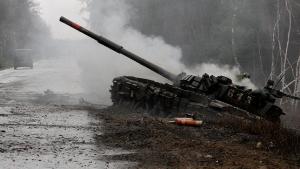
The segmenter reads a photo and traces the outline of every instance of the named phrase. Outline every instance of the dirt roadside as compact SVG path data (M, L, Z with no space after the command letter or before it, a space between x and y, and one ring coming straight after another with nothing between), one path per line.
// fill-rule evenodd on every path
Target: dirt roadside
M263 142L262 137L247 133L239 132L232 128L225 127L219 124L205 123L200 127L183 127L167 123L168 119L150 117L142 114L114 107L110 107L102 110L98 110L96 118L103 120L102 124L104 133L96 136L96 140L101 144L114 148L121 148L134 152L127 154L105 156L106 160L117 161L121 160L139 162L137 168L178 168L182 169L189 168L208 168L243 169L252 169L256 168L263 169L277 169L300 168L300 157L295 155L291 156L283 155L276 152L276 147L265 144L259 145L258 142Z

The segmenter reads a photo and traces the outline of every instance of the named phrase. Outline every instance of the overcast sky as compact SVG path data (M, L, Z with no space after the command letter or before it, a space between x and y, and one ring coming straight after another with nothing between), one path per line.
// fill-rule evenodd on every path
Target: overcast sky
M34 0L40 4L40 10L42 17L51 28L51 32L52 32L54 38L63 39L80 39L85 38L83 35L68 27L60 22L59 23L59 18L60 16L64 16L84 26L86 26L86 24L85 19L89 17L87 13L83 13L81 10L84 6L84 4L78 0Z

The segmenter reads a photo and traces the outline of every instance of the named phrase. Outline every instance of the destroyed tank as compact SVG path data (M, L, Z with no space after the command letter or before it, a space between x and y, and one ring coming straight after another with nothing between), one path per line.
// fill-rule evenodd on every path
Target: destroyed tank
M228 115L245 119L266 119L273 122L280 122L280 116L284 114L283 110L275 104L276 98L288 97L299 100L300 98L288 95L278 90L274 89L272 81L268 81L268 84L262 89L254 91L243 86L234 84L230 78L223 76L216 76L205 74L201 76L188 75L184 73L176 75L148 61L125 49L121 46L101 36L94 33L61 16L60 21L68 25L86 35L92 38L101 44L114 51L127 57L157 73L172 82L172 84L165 84L146 79L129 76L124 76L115 78L111 87L111 97L113 104L129 103L136 108L142 108L153 114L174 115L178 115L178 112L199 112L200 116L213 117L221 117Z

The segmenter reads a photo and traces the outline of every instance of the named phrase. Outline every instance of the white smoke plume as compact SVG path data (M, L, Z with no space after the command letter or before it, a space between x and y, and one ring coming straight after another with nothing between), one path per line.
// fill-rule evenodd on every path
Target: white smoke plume
M99 0L97 3L97 17L91 17L90 22L92 25L92 30L104 36L113 41L122 45L127 49L156 64L176 74L178 74L184 71L185 72L200 76L204 73L216 75L226 75L234 80L236 75L241 73L237 67L222 66L205 63L200 64L196 67L190 69L180 62L182 55L180 47L176 46L172 46L168 44L160 37L153 36L149 37L136 30L129 26L128 27L130 18L133 15L131 6L123 0ZM88 43L88 47L83 49L86 56L80 58L79 63L81 70L81 74L83 85L87 92L93 95L93 101L99 103L110 104L109 91L110 86L114 77L126 75L148 78L162 82L167 82L165 79L131 60L95 43ZM241 83L254 89L254 85L249 81L244 81Z

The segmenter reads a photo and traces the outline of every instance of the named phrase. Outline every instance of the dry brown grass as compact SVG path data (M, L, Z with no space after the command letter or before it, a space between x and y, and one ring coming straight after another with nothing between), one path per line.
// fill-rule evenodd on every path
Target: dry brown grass
M265 145L265 149L271 150L281 154L295 155L299 155L300 153L300 135L296 131L289 129L288 129L283 126L279 124L275 124L267 121L262 120L258 120L254 122L250 121L246 122L241 120L227 118L219 121L217 124L223 126L228 127L239 132L247 133L260 136L263 144Z
M265 138L264 147L272 140L272 136L280 129L275 130L276 126L274 126L269 123L263 123L257 122L257 124L249 123L244 123L229 119L225 119L217 123L206 123L199 127L191 127L179 126L167 123L168 119L155 117L134 113L129 110L112 107L97 113L97 117L103 120L103 129L104 133L95 137L99 145L104 145L110 147L122 148L128 150L132 150L136 153L128 154L114 155L105 156L106 160L119 161L121 160L139 162L137 168L220 168L259 168L262 166L269 168L299 168L295 161L295 158L283 158L274 153L255 148L255 144L257 140L246 142L240 142L240 133L247 133L265 136L258 138ZM266 133L270 133L270 130L274 132L268 137ZM239 131L234 132L231 128ZM274 144L278 145L273 140ZM286 136L284 134L280 137ZM273 150L278 147L274 147Z

